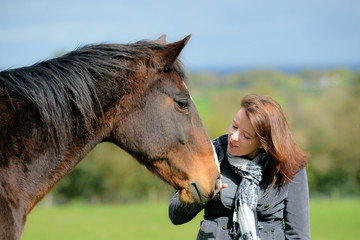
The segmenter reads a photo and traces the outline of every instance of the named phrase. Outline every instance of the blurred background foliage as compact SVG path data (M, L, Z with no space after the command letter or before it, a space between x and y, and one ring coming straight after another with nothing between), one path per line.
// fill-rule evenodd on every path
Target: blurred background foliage
M293 73L288 73L271 70L258 70L229 74L202 73L193 72L188 74L191 84L190 91L206 129L212 139L227 132L232 120L240 105L240 101L244 95L251 93L270 96L275 99L281 104L288 119L291 130L298 144L312 155L308 165L308 173L310 192L311 197L339 197L360 196L360 72L340 68L332 70L305 70ZM93 203L136 202L167 202L175 191L149 172L132 157L114 145L107 143L102 143L92 150L82 162L66 177L61 181L43 201L43 203L66 203L72 201L84 201Z

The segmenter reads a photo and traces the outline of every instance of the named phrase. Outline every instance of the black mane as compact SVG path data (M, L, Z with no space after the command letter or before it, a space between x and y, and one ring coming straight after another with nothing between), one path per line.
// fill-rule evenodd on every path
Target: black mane
M142 41L137 43L127 44L108 44L88 45L65 55L57 58L35 64L33 66L7 70L0 72L0 96L7 97L11 102L13 98L24 99L33 104L38 111L42 121L45 125L51 140L58 144L68 137L71 131L72 114L75 112L81 115L85 125L89 125L92 121L96 120L95 108L101 109L101 105L95 84L95 78L108 79L119 78L127 82L133 81L128 79L129 73L137 70L129 62L135 59L143 57L151 60L154 49L162 48L166 46L152 42Z

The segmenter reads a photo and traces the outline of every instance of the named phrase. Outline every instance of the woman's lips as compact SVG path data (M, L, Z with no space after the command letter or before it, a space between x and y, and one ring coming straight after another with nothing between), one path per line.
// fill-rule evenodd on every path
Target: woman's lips
M236 148L239 147L235 145L231 142L229 142L229 147L232 148Z

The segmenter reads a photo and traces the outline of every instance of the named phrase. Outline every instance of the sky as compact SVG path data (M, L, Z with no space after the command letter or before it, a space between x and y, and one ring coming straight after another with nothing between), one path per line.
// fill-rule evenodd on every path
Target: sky
M280 69L286 67L341 67L360 66L360 0L256 0L252 1L238 0L184 0L180 1L160 0L64 0L60 1L38 0L0 0L0 70L25 66L51 58L57 53L70 51L87 44L108 42L124 44L146 39L153 40L166 33L168 42L177 41L192 33L191 38L181 55L185 67L190 70L209 70L259 68L271 68Z

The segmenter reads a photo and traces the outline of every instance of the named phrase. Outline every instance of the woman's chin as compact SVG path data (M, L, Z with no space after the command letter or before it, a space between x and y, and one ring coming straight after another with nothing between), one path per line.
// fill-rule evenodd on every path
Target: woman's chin
M239 154L235 151L229 147L228 148L228 153L233 156L239 156Z

